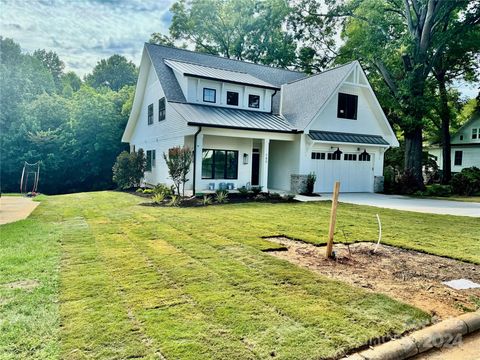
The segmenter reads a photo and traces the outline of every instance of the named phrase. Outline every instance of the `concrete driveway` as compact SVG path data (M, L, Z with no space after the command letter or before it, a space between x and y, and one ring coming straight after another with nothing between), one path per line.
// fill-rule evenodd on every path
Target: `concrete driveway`
M480 203L451 201L447 200L426 199L395 195L389 195L369 193L340 193L339 198L340 202L394 209L399 210L411 211L424 213L441 214L475 217L480 217ZM308 199L319 200L331 200L332 194L321 194L320 198L312 197Z
M30 198L23 197L19 196L2 196L0 199L0 225L8 223L13 222L27 218L30 214L39 204L39 202L35 202Z

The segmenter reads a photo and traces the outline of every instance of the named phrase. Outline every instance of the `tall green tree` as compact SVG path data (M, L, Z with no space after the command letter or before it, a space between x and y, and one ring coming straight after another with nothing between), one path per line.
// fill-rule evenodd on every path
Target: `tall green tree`
M330 1L323 3L313 0L303 0L296 4L292 21L302 28L305 34L316 33L325 29L343 29L343 39L345 43L339 54L344 57L350 56L359 58L381 77L397 105L398 120L405 139L405 170L413 175L417 189L423 188L422 165L422 148L424 123L429 119L424 118L432 100L426 90L433 67L444 53L449 51L448 44L458 35L478 25L480 19L479 2L463 0L452 1L430 0L406 0L402 1L370 0L353 0L341 3ZM307 36L306 41L316 41Z
M115 91L117 91L126 85L135 85L137 80L138 72L136 66L130 61L129 61L123 56L115 54L107 59L103 59L98 62L91 74L86 75L85 79L86 83L95 88L107 87Z
M173 40L182 40L195 44L196 50L211 54L224 56L224 57L283 67L291 65L295 62L295 52L296 46L292 35L285 30L284 25L290 9L284 0L266 0L261 2L253 0L194 0L190 1L180 0L171 7L173 18L169 30Z
M52 75L53 79L58 90L61 91L63 87L62 86L62 81L63 71L65 67L64 62L60 60L60 59L56 53L52 51L47 51L44 49L39 49L34 51L33 56L42 62L46 69L48 69Z

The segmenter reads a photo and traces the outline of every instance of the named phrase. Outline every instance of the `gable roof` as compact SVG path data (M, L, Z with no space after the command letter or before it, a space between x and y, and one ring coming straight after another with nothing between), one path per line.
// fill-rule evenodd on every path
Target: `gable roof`
M169 67L185 75L200 78L224 81L232 83L254 86L279 90L280 88L244 72L219 69L213 67L184 62L169 60L164 61Z
M475 111L471 116L455 133L452 137L452 141L455 141L458 135L459 136L463 130L472 124L477 121L480 121L480 111Z
M299 129L304 129L325 104L334 92L343 82L353 69L357 62L355 61L325 71L307 78L288 83L282 87L282 113L293 126Z
M210 127L238 129L277 132L296 132L286 120L282 116L269 113L254 111L227 108L195 104L171 103L171 107L190 125Z
M248 74L260 80L279 88L283 84L306 77L306 74L299 72L241 61L221 57L167 46L146 43L145 48L149 56L155 70L160 81L166 97L169 102L174 102L187 103L180 86L177 81L172 69L165 62L165 60L171 60L179 62L194 63L194 64L217 69L243 73ZM279 98L278 93L274 98L274 103L278 109Z

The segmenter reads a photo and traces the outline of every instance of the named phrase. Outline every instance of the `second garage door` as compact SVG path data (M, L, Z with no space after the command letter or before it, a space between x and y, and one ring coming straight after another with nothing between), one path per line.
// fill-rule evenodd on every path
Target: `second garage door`
M374 155L366 152L360 153L343 153L339 151L330 153L322 152L312 152L311 160L312 164L311 169L316 174L317 178L314 189L315 192L332 192L335 180L341 182L340 192L373 192L373 183L374 177L373 173L374 163Z

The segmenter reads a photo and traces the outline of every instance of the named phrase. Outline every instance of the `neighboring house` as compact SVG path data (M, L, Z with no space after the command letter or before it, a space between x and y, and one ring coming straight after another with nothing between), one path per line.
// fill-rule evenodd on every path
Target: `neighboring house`
M460 172L463 168L476 167L480 168L480 112L476 112L452 137L451 142L451 168L452 172ZM443 165L443 156L442 149L439 145L434 145L429 148L429 153L434 156L439 168L442 169Z
M381 189L383 182L383 166L384 152L390 147L398 146L398 142L377 100L359 63L355 61L310 77L303 73L245 62L159 45L145 44L133 106L122 140L130 144L131 151L142 149L147 153L147 169L144 179L150 185L170 182L163 155L170 147L188 145L195 153L187 187L197 193L229 185L238 188L244 186L262 186L264 190L302 191L308 173L316 173L317 179L314 190L318 192L331 192L334 181L340 180L342 192L371 192Z

